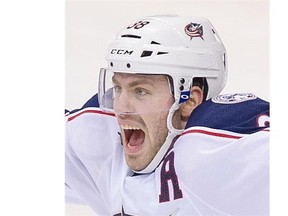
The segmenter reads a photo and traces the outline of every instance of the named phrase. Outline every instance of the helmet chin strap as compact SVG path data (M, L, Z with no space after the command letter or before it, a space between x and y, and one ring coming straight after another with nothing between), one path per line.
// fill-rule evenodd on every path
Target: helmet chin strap
M167 118L168 135L164 143L159 150L153 159L148 165L147 167L140 171L137 171L133 170L133 172L141 174L144 174L149 173L155 170L162 160L166 154L170 147L172 143L174 138L178 135L182 133L184 129L177 129L173 127L173 122L172 122L175 111L179 108L179 104L178 100L176 100L169 110L169 112Z

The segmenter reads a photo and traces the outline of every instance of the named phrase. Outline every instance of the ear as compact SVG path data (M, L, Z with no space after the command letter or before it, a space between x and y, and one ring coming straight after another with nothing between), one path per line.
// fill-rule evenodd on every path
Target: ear
M181 120L185 125L192 112L196 107L202 103L203 99L203 92L201 88L197 86L192 86L191 93L190 92L190 97L185 103L181 104L180 108L179 108L181 116Z

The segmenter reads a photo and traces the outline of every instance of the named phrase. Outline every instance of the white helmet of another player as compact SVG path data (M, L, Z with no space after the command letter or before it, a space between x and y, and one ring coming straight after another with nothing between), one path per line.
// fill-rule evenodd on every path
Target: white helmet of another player
M162 159L170 145L172 139L182 131L173 128L172 121L172 116L179 105L189 98L190 92L192 86L193 78L206 78L208 86L208 90L206 100L219 94L225 86L227 74L226 51L224 46L216 30L207 19L198 17L182 17L174 15L163 15L159 16L152 16L141 19L122 29L118 34L115 40L110 44L106 58L108 64L106 68L102 68L100 72L99 85L99 97L100 107L104 109L113 109L113 98L110 87L105 80L109 79L109 71L112 72L138 74L159 74L168 75L171 79L171 90L175 99L175 103L170 109L167 121L167 126L170 132L166 141L152 162L144 172L152 171L159 163Z

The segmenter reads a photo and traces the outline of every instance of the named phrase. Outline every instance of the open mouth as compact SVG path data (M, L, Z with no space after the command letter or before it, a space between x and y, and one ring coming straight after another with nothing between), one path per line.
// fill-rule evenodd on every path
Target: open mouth
M123 128L125 138L124 141L125 146L127 153L132 153L130 154L136 153L142 149L144 142L145 138L145 134L144 131L139 128L133 126L127 125L121 125L122 130Z

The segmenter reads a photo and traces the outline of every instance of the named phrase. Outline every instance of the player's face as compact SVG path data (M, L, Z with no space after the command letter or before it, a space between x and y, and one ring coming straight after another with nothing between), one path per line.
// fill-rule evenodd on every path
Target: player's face
M122 139L126 161L129 167L134 170L142 170L150 163L165 141L168 131L166 121L169 110L174 101L174 97L170 93L170 89L169 82L166 76L162 75L134 75L122 73L115 73L113 78L114 92L114 108L121 130Z

